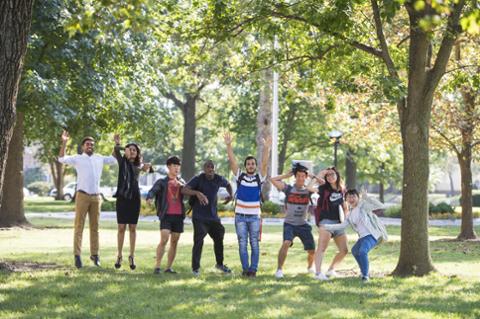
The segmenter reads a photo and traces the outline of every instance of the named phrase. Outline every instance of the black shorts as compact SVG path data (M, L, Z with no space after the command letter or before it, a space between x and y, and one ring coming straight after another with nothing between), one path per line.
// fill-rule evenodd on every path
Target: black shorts
M301 225L292 225L284 222L283 235L283 240L293 241L294 238L298 236L302 242L305 250L315 250L315 244L313 236L311 231L311 227L308 223Z
M167 229L171 231L172 232L179 233L183 233L184 231L184 220L182 216L180 215L165 215L160 221L160 230Z

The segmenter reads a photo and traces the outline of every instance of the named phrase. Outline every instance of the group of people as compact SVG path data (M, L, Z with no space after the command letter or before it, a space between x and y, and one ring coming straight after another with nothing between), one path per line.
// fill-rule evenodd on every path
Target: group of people
M246 157L240 169L234 154L230 132L224 136L230 168L235 177L236 194L226 178L215 173L215 163L211 160L206 160L203 165L203 172L186 183L180 176L181 160L176 156L169 156L166 162L168 175L156 181L147 196L147 202L155 205L160 222L160 241L157 247L154 274L166 273L175 274L173 267L179 239L184 230L184 221L187 211L184 199L186 195L192 212L193 242L191 267L193 275L198 276L201 268L200 264L204 239L208 235L213 239L216 263L215 268L224 273L232 273L231 269L224 264L224 248L223 243L225 231L217 212L217 193L220 187L225 187L229 195L225 200L225 204L234 199L235 225L243 277L255 277L259 267L261 222L262 186L267 180L267 165L272 139L263 140L263 157L258 168L257 158L250 156ZM299 237L307 254L307 270L314 274L315 279L326 280L337 275L335 269L348 253L347 240L345 229L350 224L360 238L351 250L360 267L362 281L369 281L368 252L381 241L386 239L386 230L371 211L381 208L381 204L369 198L361 199L356 189L344 190L339 172L333 167L321 171L316 175L312 174L308 184L309 173L307 167L297 162L291 171L283 175L272 177L268 180L280 191L285 193L283 241L279 251L276 278L284 278L283 269L289 248L293 245L294 238ZM65 156L66 144L69 138L68 132L63 131L59 162L74 166L77 172L77 188L74 229L74 261L77 268L82 268L81 251L82 234L87 213L90 225L90 258L96 266L100 266L98 231L98 223L101 205L99 190L100 181L103 165L118 163L119 170L116 196L116 207L118 227L118 251L115 266L118 270L122 266L124 237L128 225L130 241L129 266L133 271L136 267L135 258L136 226L139 218L140 206L139 173L151 171L151 164L143 162L139 146L132 142L122 147L119 135L114 136L115 147L111 156L94 155L94 139L86 136L81 142L82 153L74 156ZM322 271L323 257L332 237L338 250L326 273ZM318 245L316 246L311 227L307 220L309 205L315 205L315 223L318 228ZM160 268L169 242L166 267ZM318 203L312 203L312 193L318 193ZM291 185L282 181L293 176L295 182Z

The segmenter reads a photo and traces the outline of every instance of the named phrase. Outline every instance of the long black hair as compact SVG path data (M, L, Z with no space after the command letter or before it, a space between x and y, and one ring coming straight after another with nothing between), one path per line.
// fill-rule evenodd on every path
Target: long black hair
M133 162L134 165L136 166L140 166L141 164L141 151L139 147L136 143L128 143L125 147L125 149L130 148L128 147L133 146L135 147L137 151L137 155Z

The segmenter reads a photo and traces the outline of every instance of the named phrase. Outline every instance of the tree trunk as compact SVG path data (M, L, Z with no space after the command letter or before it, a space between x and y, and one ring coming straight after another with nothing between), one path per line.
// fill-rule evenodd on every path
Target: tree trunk
M293 105L289 105L289 110L287 115L286 124L284 127L283 132L281 148L280 149L278 159L278 169L277 174L283 174L284 166L285 166L288 143L291 139L292 133L292 131L289 126L291 122L292 123L295 118L298 109L296 105L292 104Z
M357 166L355 161L353 152L349 149L347 149L345 162L346 174L346 185L347 189L351 189L356 188L356 174Z
M472 200L472 177L471 164L472 158L471 149L469 148L464 150L458 157L461 173L461 205L462 209L461 224L461 231L457 238L462 240L473 239L477 238L473 225Z
M9 148L9 152L6 167L2 202L0 208L0 227L10 227L24 224L28 224L24 214L23 195L23 152L24 148L23 141L23 114L18 111L17 118Z
M427 65L428 49L430 42L426 33L417 25L422 17L415 9L409 7L410 25L410 34L408 88L406 101L398 103L403 150L403 178L401 240L399 260L393 274L399 276L423 276L434 270L431 258L428 231L428 189L429 167L429 136L430 116L434 90L430 82L426 71Z
M455 195L455 191L453 179L452 172L450 171L448 171L448 175L450 184L450 192L449 196L453 196Z
M183 115L184 119L183 136L182 164L181 170L182 172L182 177L187 181L195 175L195 164L196 142L196 116L196 97L192 96L187 96L187 99L182 110Z
M0 2L0 115L0 204L1 206L3 191L2 191L9 145L12 136L16 118L16 103L18 88L22 70L23 62L27 47L27 40L32 18L32 8L33 0L4 0Z
M265 139L271 135L272 107L272 94L273 72L270 68L262 72L262 83L259 98L259 106L257 116L257 133L256 135L257 151L256 157L259 165L257 169L260 169L264 146L262 139ZM264 183L262 190L263 197L266 201L271 188L271 183ZM267 172L267 176L271 175Z
M55 200L63 200L64 198L63 188L64 186L64 168L63 164L54 159L54 160L50 162L50 167L55 187L57 189L57 193L55 197Z
M472 158L472 148L474 136L475 119L475 101L476 93L465 88L461 88L465 109L465 124L460 127L462 135L462 150L460 154L457 154L461 172L461 200L462 212L461 231L457 238L462 240L469 239L473 239L477 238L473 225L472 202L472 172L471 168Z
M379 183L379 201L382 203L386 202L384 200L384 195L385 191L384 187L384 183L385 182L381 181Z

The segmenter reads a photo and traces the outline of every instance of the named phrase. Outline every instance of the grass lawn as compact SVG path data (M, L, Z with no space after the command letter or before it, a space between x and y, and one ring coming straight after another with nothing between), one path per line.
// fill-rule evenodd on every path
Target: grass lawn
M228 224L225 242L225 263L234 269L235 274L224 276L213 269L214 260L212 242L207 238L204 247L201 276L195 279L190 272L192 228L189 224L181 238L175 267L179 275L153 275L155 248L159 238L158 223L140 222L139 227L137 249L137 270L130 272L125 261L121 271L113 268L116 252L116 223L102 221L100 234L102 269L94 268L88 260L88 231L84 233L84 269L78 270L73 268L71 220L31 219L34 229L0 230L0 261L18 261L56 264L51 268L13 272L0 271L0 318L222 318L480 318L480 244L476 242L460 242L448 241L458 234L458 228L430 228L432 256L438 273L422 278L393 278L387 275L397 265L400 227L389 227L391 240L370 253L373 279L365 285L357 278L358 267L350 254L340 266L339 271L344 277L327 282L318 282L306 273L306 256L298 239L290 250L285 267L285 278L279 281L274 278L277 254L282 236L282 228L278 226L265 226L261 244L260 270L256 279L244 279L239 276L241 270L234 227ZM326 261L331 260L335 250L332 245L327 252ZM357 237L350 233L350 247ZM126 248L123 256L129 256Z

